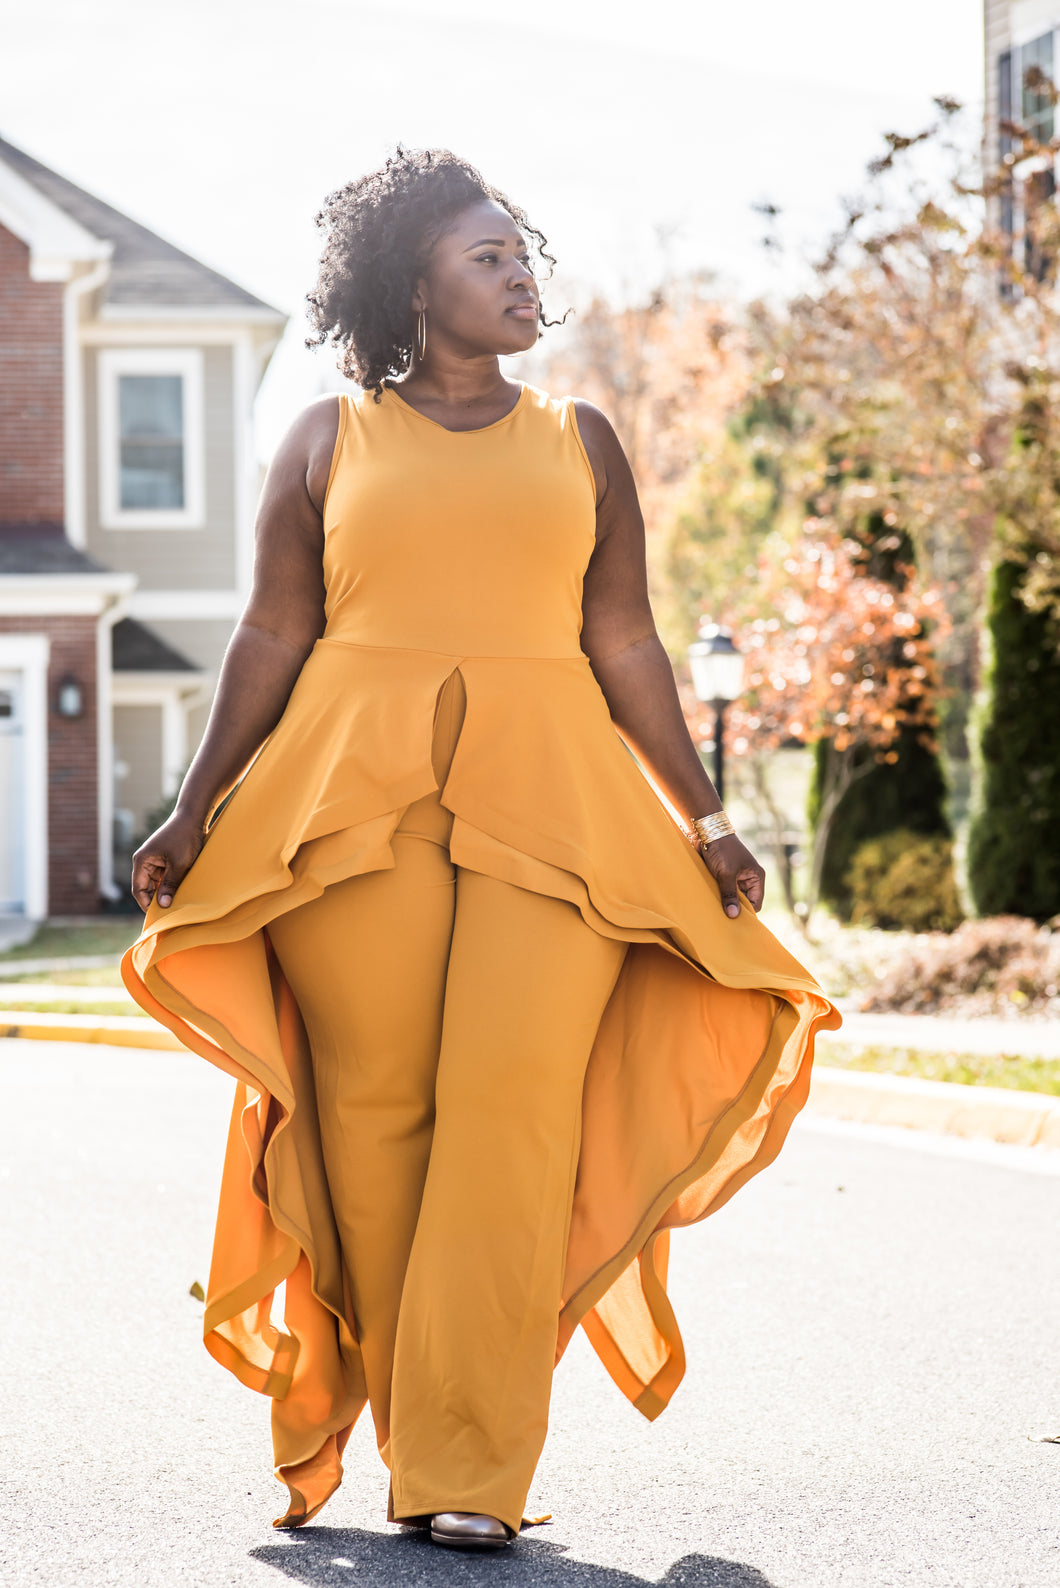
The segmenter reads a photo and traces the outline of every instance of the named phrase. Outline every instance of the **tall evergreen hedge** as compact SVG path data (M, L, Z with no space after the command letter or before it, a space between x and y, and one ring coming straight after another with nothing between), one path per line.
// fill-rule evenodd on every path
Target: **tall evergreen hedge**
M978 750L981 766L978 808L970 830L968 856L969 885L977 909L982 915L1013 914L1044 921L1060 912L1060 661L1055 630L1045 615L1029 611L1018 597L1025 564L1006 559L998 564L992 577L988 615L990 650L985 701L979 722Z
M898 756L896 763L878 764L852 784L838 806L825 851L820 897L843 919L850 919L854 899L846 880L855 854L862 844L901 829L923 836L952 836L946 809L947 788L937 753L920 743L918 729L904 728L893 746ZM811 790L809 819L815 824L820 800L820 786L826 745L817 744L815 774ZM872 756L872 751L864 751L865 760Z
M846 879L855 854L862 844L901 829L925 837L952 837L946 806L947 786L937 752L921 743L921 728L904 728L891 748L897 753L897 762L875 765L849 788L837 809L825 851L820 896L843 919L850 920L854 900ZM859 534L866 553L864 573L902 588L906 579L902 570L916 560L913 546L907 535L886 526L879 514L869 515ZM818 742L808 812L811 825L815 827L819 811L826 744ZM863 760L874 759L874 751L864 750Z

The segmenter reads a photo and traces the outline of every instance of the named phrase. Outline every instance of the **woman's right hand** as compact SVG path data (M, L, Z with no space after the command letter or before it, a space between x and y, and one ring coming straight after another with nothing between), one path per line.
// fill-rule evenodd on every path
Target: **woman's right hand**
M178 810L151 835L133 856L131 889L134 899L145 913L154 899L162 909L169 906L177 888L201 851L205 838L202 823L183 815Z

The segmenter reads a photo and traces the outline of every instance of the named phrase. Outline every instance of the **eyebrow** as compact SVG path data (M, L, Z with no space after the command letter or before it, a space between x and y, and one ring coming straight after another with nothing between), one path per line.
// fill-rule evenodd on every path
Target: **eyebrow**
M469 246L465 251L471 251L475 248L488 244L492 246L501 247L505 246L506 239L492 238L481 239ZM525 240L520 236L516 239L517 245L526 246Z

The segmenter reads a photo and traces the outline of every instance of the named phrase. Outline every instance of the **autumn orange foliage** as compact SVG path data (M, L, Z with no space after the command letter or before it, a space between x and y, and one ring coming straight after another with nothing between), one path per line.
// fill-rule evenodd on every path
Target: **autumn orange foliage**
M726 752L753 761L790 742L823 742L826 748L807 899L808 914L816 903L824 854L832 820L845 791L879 761L896 761L895 742L903 728L917 729L928 739L934 734L938 680L933 648L949 624L939 591L921 587L912 568L900 568L897 583L872 577L866 570L866 548L812 517L793 546L774 536L758 561L758 578L734 597L722 618L739 632L745 663L743 695L728 709ZM691 732L701 740L714 730L700 703L686 690L685 706ZM764 778L758 792L767 798Z

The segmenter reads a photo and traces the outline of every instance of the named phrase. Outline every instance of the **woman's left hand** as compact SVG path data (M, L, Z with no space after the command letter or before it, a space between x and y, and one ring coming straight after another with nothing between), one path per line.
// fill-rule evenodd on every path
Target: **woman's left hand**
M765 871L738 837L733 834L700 846L701 857L720 888L722 905L727 916L734 918L740 915L740 902L738 890L742 891L756 912L760 911L764 897Z

